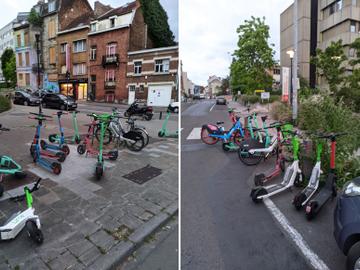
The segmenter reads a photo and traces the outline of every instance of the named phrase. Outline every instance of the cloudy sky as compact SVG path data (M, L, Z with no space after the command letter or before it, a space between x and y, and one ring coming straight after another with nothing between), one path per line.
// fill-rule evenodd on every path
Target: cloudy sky
M212 0L180 0L180 57L183 62L183 70L188 72L188 77L196 84L206 85L209 75L225 76L229 74L229 68L231 60L230 54L235 50L237 44L238 38L236 31L237 27L252 16L259 17L265 16L266 22L270 27L271 38L270 42L276 45L276 59L279 60L280 26L280 13L286 9L294 0L287 0L226 0L218 1Z
M37 3L37 0L1 0L0 21L0 28L4 26L8 23L15 18L18 12L25 12L30 11L31 7ZM169 19L169 23L177 39L178 36L178 0L160 0L160 1L164 7L168 14ZM132 2L132 0L101 0L99 1L105 4L109 4L114 7L120 6L128 2ZM89 3L94 7L95 0L89 0Z

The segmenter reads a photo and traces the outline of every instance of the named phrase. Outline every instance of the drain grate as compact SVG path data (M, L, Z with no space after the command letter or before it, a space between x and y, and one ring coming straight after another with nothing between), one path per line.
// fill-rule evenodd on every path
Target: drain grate
M123 176L125 178L136 183L141 185L158 176L161 175L162 171L161 169L148 165L140 169L134 171L128 174Z
M7 175L3 177L3 181L1 183L6 191L8 191L24 185L27 185L35 182L39 179L38 178L35 174L29 173L31 172L25 171L26 175L25 177L20 179L16 177L13 175Z

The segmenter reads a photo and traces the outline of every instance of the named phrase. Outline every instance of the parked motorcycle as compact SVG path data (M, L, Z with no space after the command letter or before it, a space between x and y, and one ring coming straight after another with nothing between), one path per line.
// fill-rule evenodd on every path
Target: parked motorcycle
M134 101L126 111L124 114L125 117L136 116L140 116L144 118L145 120L149 121L152 119L153 115L153 109L151 106L143 105L138 105L140 104L136 101Z

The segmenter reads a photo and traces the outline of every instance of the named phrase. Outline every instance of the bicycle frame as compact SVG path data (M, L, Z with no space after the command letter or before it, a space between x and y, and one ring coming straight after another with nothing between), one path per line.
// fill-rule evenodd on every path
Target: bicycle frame
M227 132L223 134L209 134L209 137L212 137L220 139L226 142L226 141L230 140L231 137L233 133L237 130L239 130L242 138L243 136L244 138L244 131L241 123L240 118L239 118L233 127Z

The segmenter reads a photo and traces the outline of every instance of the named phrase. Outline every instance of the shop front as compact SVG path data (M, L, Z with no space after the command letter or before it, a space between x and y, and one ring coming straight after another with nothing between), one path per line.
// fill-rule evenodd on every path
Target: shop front
M73 80L69 79L71 80L61 80L59 81L60 91L61 94L74 98L76 100L87 100L88 96L88 80L86 79Z

